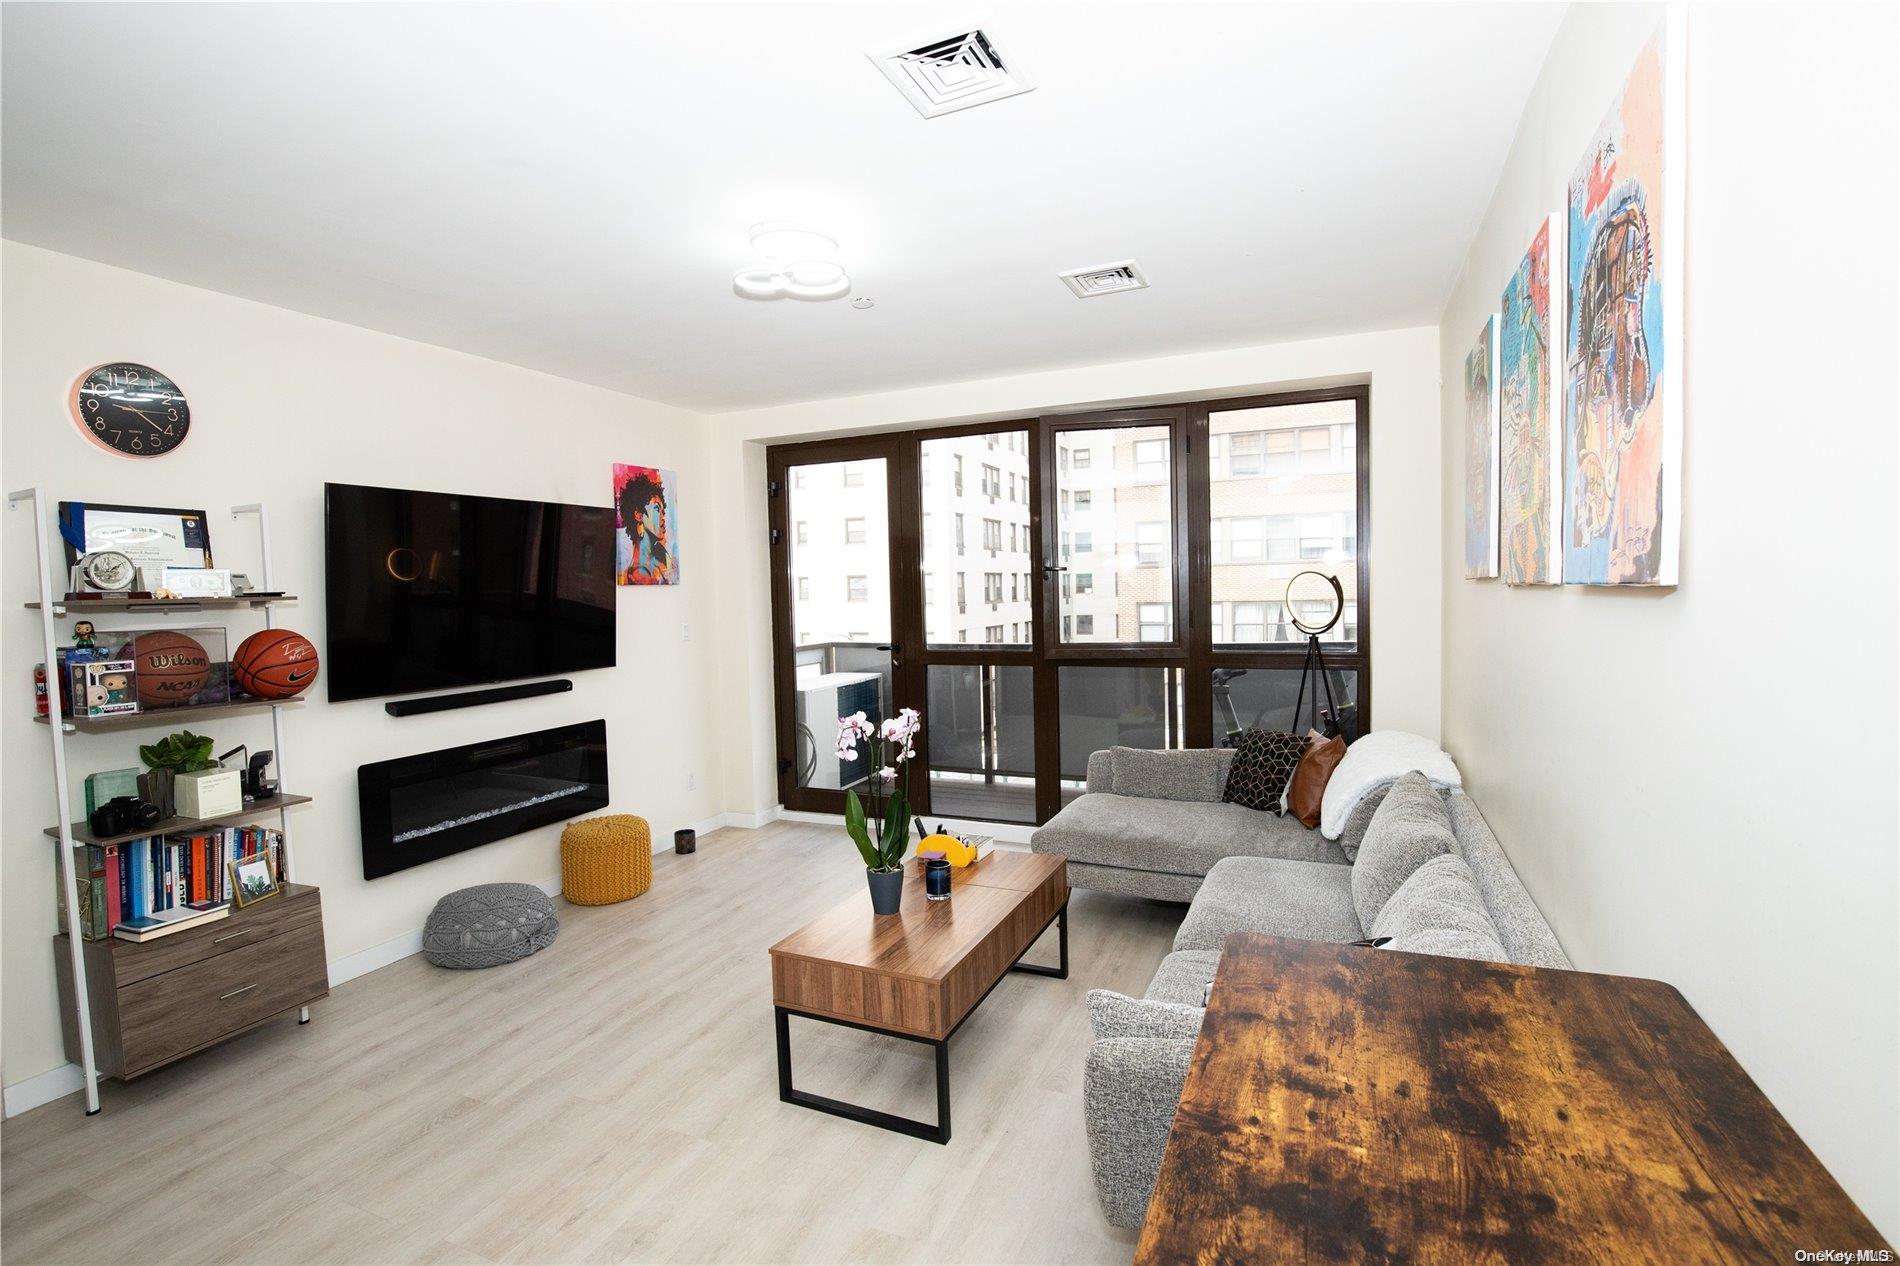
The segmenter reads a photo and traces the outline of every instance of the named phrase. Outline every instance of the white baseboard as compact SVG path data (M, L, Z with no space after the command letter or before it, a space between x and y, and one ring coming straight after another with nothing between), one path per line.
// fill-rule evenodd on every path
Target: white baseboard
M11 1118L53 1101L81 1091L84 1087L83 1069L78 1064L68 1063L4 1088L4 1110L7 1117Z

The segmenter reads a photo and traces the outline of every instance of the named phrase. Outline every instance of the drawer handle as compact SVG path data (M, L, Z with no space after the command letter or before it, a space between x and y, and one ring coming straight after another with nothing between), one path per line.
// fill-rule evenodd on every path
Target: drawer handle
M215 944L234 939L241 936L250 934L253 929L246 928L219 936L214 938L213 943Z
M218 1001L226 1000L248 992L258 987L257 983L253 983L227 993L220 995Z

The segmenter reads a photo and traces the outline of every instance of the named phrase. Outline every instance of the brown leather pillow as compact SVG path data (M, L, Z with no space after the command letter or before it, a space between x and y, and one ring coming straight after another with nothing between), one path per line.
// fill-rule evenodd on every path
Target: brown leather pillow
M1327 738L1316 731L1310 731L1307 745L1290 783L1287 795L1288 812L1310 830L1320 825L1323 793L1332 773L1345 754L1347 745L1343 737Z

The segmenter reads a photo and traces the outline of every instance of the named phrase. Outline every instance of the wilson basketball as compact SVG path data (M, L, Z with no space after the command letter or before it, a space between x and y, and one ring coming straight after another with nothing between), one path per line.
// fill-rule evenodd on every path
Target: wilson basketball
M240 644L232 661L233 680L239 689L258 698L287 699L299 695L315 681L319 665L318 653L313 644L302 635L288 629L267 629L251 635Z
M133 642L132 656L136 666L136 688L139 701L146 708L161 708L186 704L203 688L211 672L211 663L205 648L195 639L179 632L157 631L138 635Z

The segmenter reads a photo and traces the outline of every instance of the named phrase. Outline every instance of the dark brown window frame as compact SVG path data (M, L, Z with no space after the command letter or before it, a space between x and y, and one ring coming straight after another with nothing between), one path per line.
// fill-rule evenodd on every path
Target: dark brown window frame
M930 665L1027 666L1035 671L1036 822L1046 822L1061 806L1058 678L1064 666L1149 664L1185 673L1181 715L1169 691L1171 720L1184 746L1207 746L1213 731L1212 671L1217 668L1298 669L1306 652L1305 642L1220 647L1212 644L1209 419L1212 412L1336 401L1353 401L1355 418L1356 592L1357 640L1322 645L1324 667L1357 673L1358 725L1362 734L1371 726L1373 692L1370 644L1372 624L1370 387L1356 386L1218 397L1173 404L1141 403L769 446L767 456L771 541L773 654L781 800L788 808L840 812L843 795L796 787L791 769L793 646L787 471L800 464L884 458L888 464L889 564L894 692L901 702L925 698ZM1056 526L1055 435L1061 431L1156 425L1171 427L1174 635L1168 643L1061 643L1058 574L1046 570ZM1027 482L1033 636L1026 644L927 645L924 639L920 469L921 444L927 440L1023 431L1031 454ZM914 788L920 813L930 809L927 777ZM926 722L918 758L927 770L929 726Z

